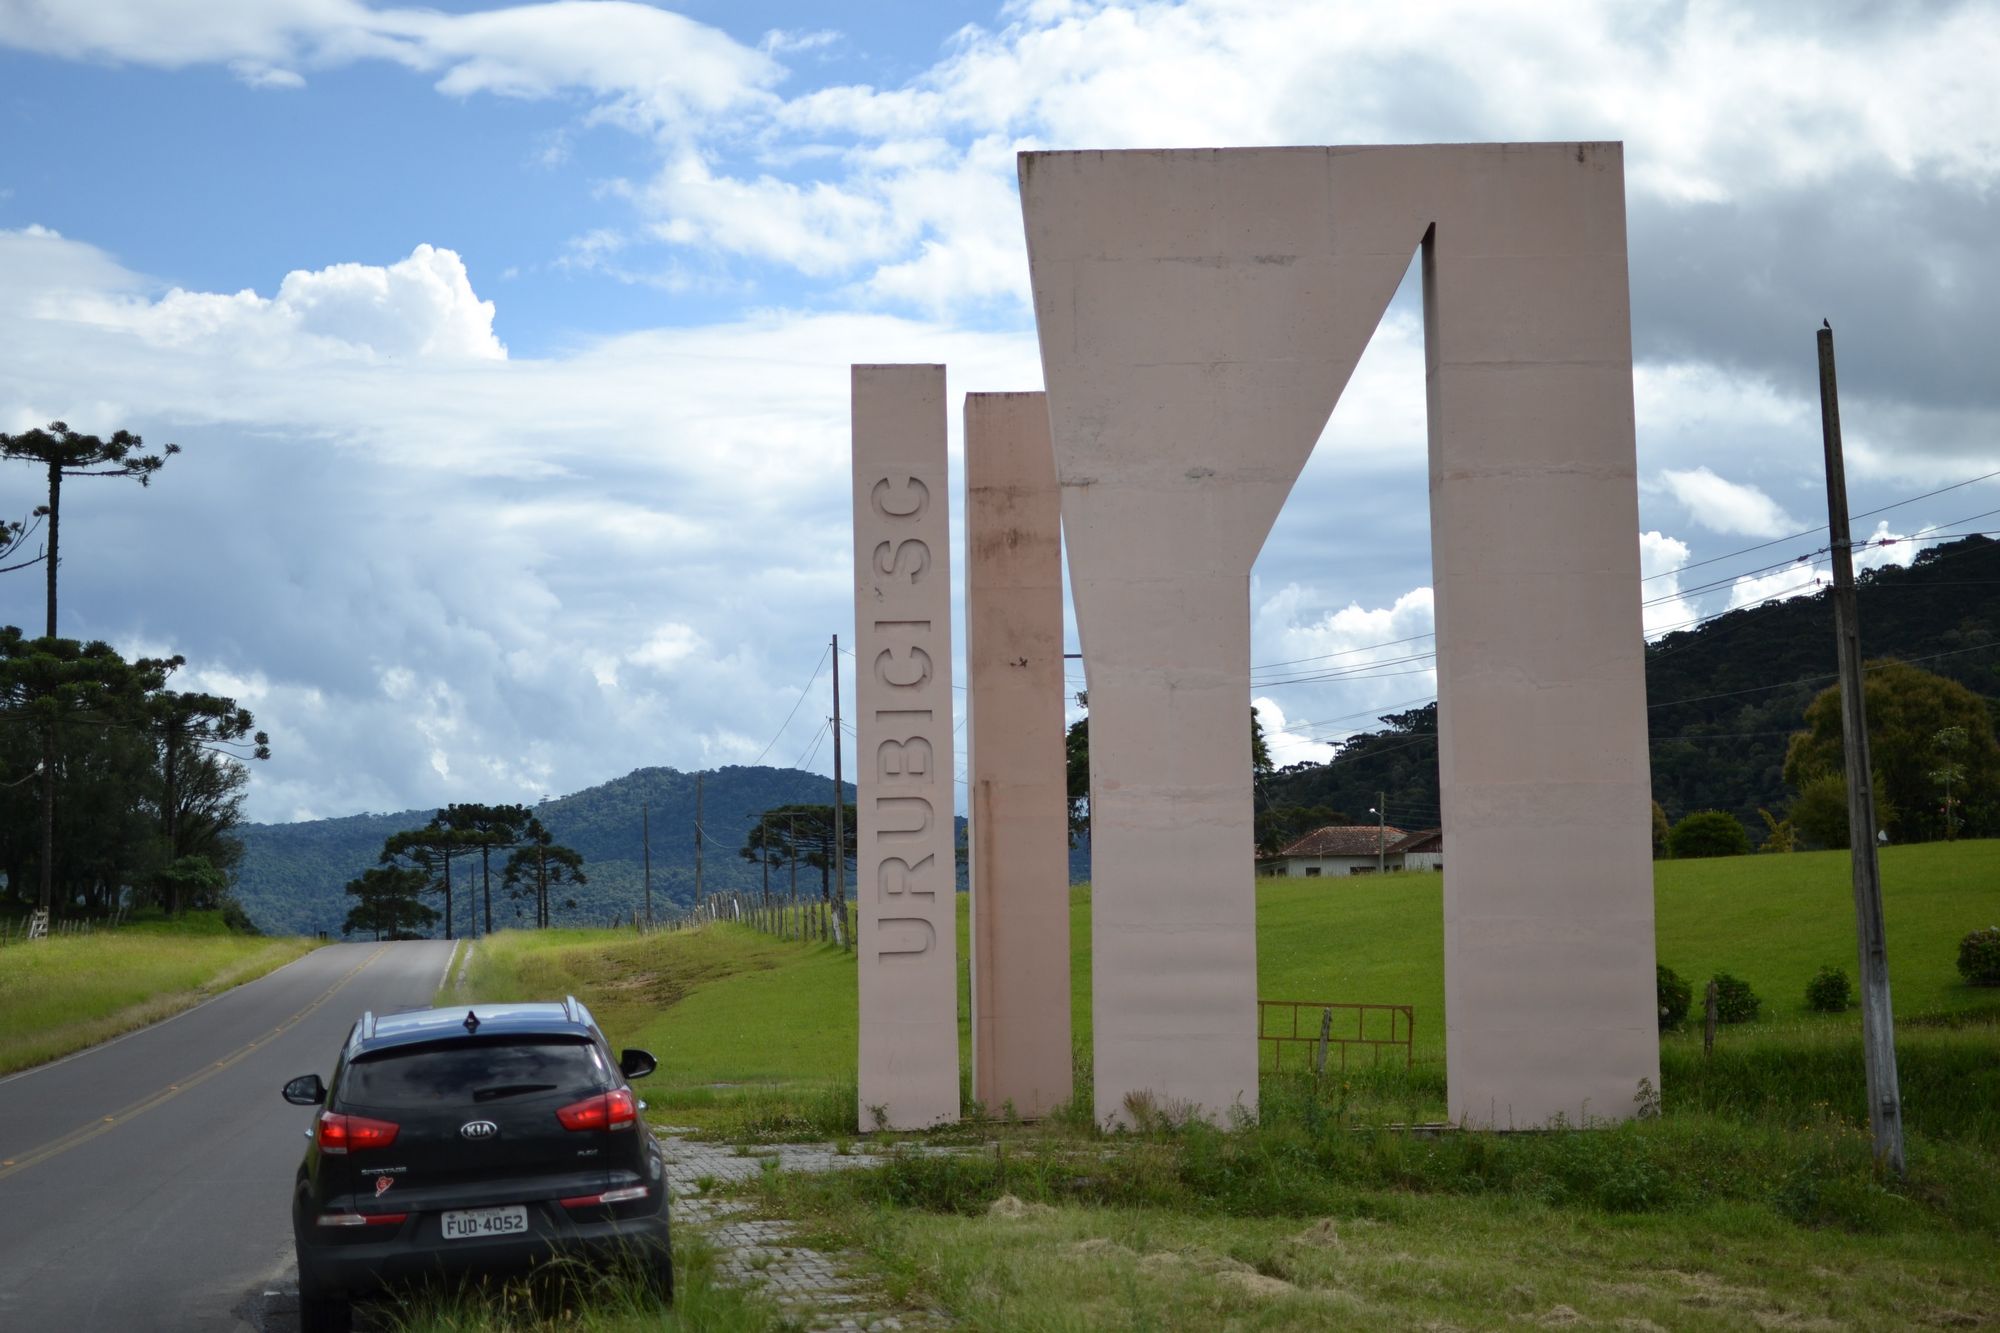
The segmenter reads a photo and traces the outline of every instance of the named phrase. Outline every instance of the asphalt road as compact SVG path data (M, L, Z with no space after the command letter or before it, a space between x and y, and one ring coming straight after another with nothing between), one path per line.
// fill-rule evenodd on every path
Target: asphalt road
M40 1333L44 1330L231 1330L266 1327L264 1293L284 1283L294 1266L289 1213L290 1190L313 1111L283 1102L279 1089L292 1076L314 1072L329 1077L340 1042L363 1009L381 1013L428 1006L452 955L448 941L329 945L175 1018L55 1063L0 1080L0 1330Z

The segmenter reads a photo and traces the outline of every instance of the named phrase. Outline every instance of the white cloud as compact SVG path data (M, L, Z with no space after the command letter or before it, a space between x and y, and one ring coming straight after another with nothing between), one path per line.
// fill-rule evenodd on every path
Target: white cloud
M418 8L386 8L351 0L94 0L86 4L0 6L0 43L50 55L174 68L203 63L226 63L253 86L296 86L299 67L334 67L362 60L387 60L436 77L438 90L455 97L479 93L534 99L577 88L601 98L607 113L650 128L671 125L693 116L713 116L756 99L782 72L768 56L682 15L628 0L557 0L461 14Z
M1647 531L1640 534L1642 612L1644 633L1648 640L1676 629L1689 628L1699 615L1695 608L1682 594L1677 570L1688 562L1691 550L1684 542L1656 531Z
M250 814L263 819L406 808L455 799L525 799L578 788L646 764L701 765L754 760L793 706L823 639L850 611L848 381L852 361L947 361L953 387L1034 388L1040 375L1033 339L876 315L764 312L723 325L627 334L546 359L383 354L389 321L373 308L391 270L336 266L281 284L278 296L149 295L150 285L90 246L42 232L0 232L0 283L19 315L0 324L0 418L11 430L62 416L83 431L127 427L186 448L148 489L97 487L65 507L65 632L186 653L191 679L231 684L272 734L273 759L254 768ZM422 298L457 288L411 280L421 328L439 328L438 310L490 310L470 287L442 305ZM770 760L788 763L803 751L806 732L794 726ZM284 348L280 374L252 355L260 337Z
M156 299L65 288L45 289L35 311L44 321L86 324L133 335L154 346L242 357L259 364L334 357L444 361L504 360L506 351L493 332L494 305L475 296L463 263L456 252L418 245L409 257L385 267L350 263L288 273L271 299L247 290L228 295L174 289Z
M1280 768L1300 763L1324 763L1333 756L1336 747L1329 743L1308 738L1288 731L1284 710L1275 700L1260 696L1253 699L1253 706L1262 724L1267 748L1274 766Z
M663 673L668 671L696 653L705 651L708 645L701 635L690 626L678 623L669 623L660 627L638 648L626 655L625 661Z
M1705 465L1689 470L1662 470L1659 483L1686 508L1691 518L1700 525L1720 534L1768 538L1787 536L1800 530L1800 524L1755 486L1725 480Z

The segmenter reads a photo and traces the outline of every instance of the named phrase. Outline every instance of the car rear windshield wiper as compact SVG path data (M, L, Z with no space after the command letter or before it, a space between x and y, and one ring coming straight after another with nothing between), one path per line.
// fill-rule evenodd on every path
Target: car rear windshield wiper
M553 1090L559 1085L552 1083L520 1083L522 1084L497 1085L476 1090L473 1094L473 1101L479 1102L533 1092Z

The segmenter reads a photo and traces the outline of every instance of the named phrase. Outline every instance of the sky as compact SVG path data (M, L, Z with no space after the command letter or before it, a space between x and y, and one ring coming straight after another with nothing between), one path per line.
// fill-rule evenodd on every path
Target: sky
M0 432L60 421L183 446L150 487L91 481L65 488L61 633L188 659L177 684L236 696L271 734L272 759L254 766L246 813L266 822L565 793L650 765L780 764L830 771L828 636L853 632L846 393L850 362L946 362L956 470L958 394L1040 388L1014 154L1035 149L1614 139L1626 144L1645 619L1650 634L1815 586L1827 570L1814 334L1825 318L1837 329L1850 491L1866 565L1906 561L1941 534L2000 529L2000 477L1961 485L1999 469L2000 9L1985 3L1331 3L1327 0L1018 0L1014 3L578 0L401 8L354 0L0 0ZM1421 333L1414 277L1403 284L1265 547L1252 580L1254 694L1281 763L1326 759L1341 736L1434 697ZM40 572L0 573L0 621L41 627ZM30 467L0 468L0 511L22 518L41 499Z

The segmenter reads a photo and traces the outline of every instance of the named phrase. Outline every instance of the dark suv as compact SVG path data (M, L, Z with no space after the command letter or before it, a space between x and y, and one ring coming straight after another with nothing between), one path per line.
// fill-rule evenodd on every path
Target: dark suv
M344 1333L351 1321L351 1300L394 1282L519 1272L558 1256L636 1260L662 1299L671 1299L672 1279L665 1166L628 1080L649 1074L657 1063L646 1051L624 1050L616 1060L587 1010L571 996L560 1003L477 1005L473 1008L362 1016L347 1038L328 1087L315 1073L294 1079L283 1090L287 1102L320 1107L295 1187L293 1213L303 1330Z

